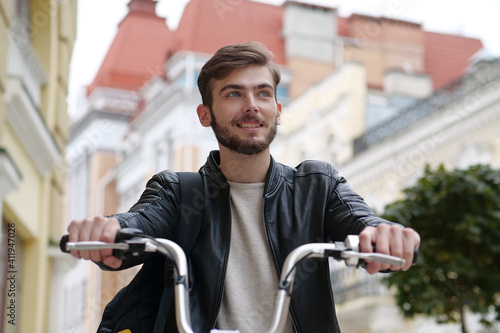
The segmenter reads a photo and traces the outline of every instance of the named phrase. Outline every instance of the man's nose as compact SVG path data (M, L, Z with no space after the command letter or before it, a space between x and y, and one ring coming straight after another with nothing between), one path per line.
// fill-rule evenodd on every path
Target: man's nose
M245 99L244 111L247 112L258 112L259 110L259 108L256 102L255 98L252 94L248 94Z

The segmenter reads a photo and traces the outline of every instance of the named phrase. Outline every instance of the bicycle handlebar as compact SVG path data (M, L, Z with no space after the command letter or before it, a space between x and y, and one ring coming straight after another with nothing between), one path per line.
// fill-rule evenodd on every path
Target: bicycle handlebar
M154 238L144 235L140 229L121 229L117 234L116 243L108 243L91 241L87 242L68 242L68 234L61 238L60 247L63 252L68 253L72 250L90 250L113 249L113 255L123 259L138 255L145 252L160 252L174 263L174 269L176 316L177 325L180 332L192 333L189 309L188 280L188 271L186 257L181 247L175 243L166 239ZM279 289L276 301L272 325L268 332L281 332L284 327L294 283L296 265L305 258L323 258L332 257L337 260L345 261L346 265L358 267L366 264L366 260L376 261L395 266L405 267L405 259L383 254L359 252L359 237L355 235L349 235L344 242L326 243L312 243L303 245L290 252L284 262L279 284ZM418 248L414 249L413 265L417 262ZM390 272L389 269L381 272Z
M174 284L176 315L176 320L178 328L181 333L192 333L189 306L189 300L188 289L189 281L187 260L184 252L181 247L174 242L165 239L153 238L143 235L139 229L123 229L117 233L116 241L120 243L108 243L96 241L80 242L68 242L68 235L64 235L61 239L60 243L60 247L63 252L68 253L72 250L90 250L113 249L113 255L123 259L131 256L136 256L144 252L160 252L174 263Z
M145 236L140 229L132 228L123 228L117 232L114 243L108 243L97 241L75 242L69 242L69 235L62 236L59 246L62 252L66 253L70 253L71 250L90 250L113 249L113 255L120 259L126 259L140 254L144 252L155 252L155 249L146 248L146 241L138 241L140 237L144 237Z

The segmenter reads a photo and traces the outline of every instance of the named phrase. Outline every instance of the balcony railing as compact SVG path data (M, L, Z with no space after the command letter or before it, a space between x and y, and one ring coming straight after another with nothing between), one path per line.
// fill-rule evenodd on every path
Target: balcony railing
M374 145L408 128L431 114L440 110L463 98L486 92L491 85L496 82L500 82L500 59L494 59L496 60L486 61L479 66L473 71L441 88L428 98L417 102L404 109L393 117L377 126L370 129L362 136L354 140L354 155L358 154L369 147Z
M44 72L36 54L32 47L30 40L23 31L24 31L22 22L18 20L14 19L11 24L9 32L9 50L7 72L8 76L20 79L22 84L35 108L39 109L41 101L41 91L47 80Z

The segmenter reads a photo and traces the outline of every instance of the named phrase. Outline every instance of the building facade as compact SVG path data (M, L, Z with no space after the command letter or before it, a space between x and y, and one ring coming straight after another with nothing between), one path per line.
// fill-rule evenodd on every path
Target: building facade
M92 83L83 90L81 99L85 103L79 105L70 131L66 157L67 167L68 207L65 218L67 224L74 219L81 219L91 216L112 214L118 211L119 199L116 193L116 181L117 149L122 146L123 139L129 131L129 123L142 109L145 102L140 89L151 77L164 76L163 64L168 53L168 44L163 43L168 40L171 33L163 18L158 17L155 13L156 1L133 0L128 4L129 12L120 23L115 37ZM64 291L63 295L57 304L60 308L60 314L54 332L95 332L100 320L104 306L120 288L132 278L136 270L127 271L122 274L104 273L95 265L89 262L73 260L66 268L64 276L60 281Z
M382 213L386 204L402 198L403 189L414 184L422 174L426 164L434 168L442 164L448 168L466 168L475 164L488 164L495 168L500 167L499 153L500 147L500 59L471 57L469 65L461 76L434 90L433 77L427 74L417 74L410 71L389 69L384 72L382 89L370 88L367 65L358 61L348 62L321 82L295 100L285 109L283 125L276 141L276 157L285 163L293 165L305 159L320 159L329 161L336 166L340 173L377 213ZM341 264L332 263L332 280L341 327L348 332L448 332L460 330L457 325L438 325L434 321L424 318L408 321L401 316L389 292L379 280L381 275L369 276L365 272L348 268ZM491 332L479 324L476 316L467 313L468 329L473 332ZM356 320L361 317L367 320Z
M412 104L400 110L397 114L367 131L361 136L350 142L353 148L353 157L338 166L355 190L360 193L369 204L379 212L383 212L384 206L402 197L402 190L415 184L427 164L434 168L442 164L448 169L457 168L465 168L477 164L487 164L495 168L500 168L500 58L479 61L471 65L469 71L457 80L453 81L427 98ZM355 298L356 306L363 309L368 318L379 318L379 304L384 297L379 294L367 292L365 298ZM446 332L460 329L457 325L437 325L431 321L420 318L405 329L409 332ZM350 327L354 322L359 328L358 333L368 328L353 320L360 314L347 301L340 309L339 318L345 318L344 327ZM499 329L500 324L490 330L481 327L476 317L469 313L466 321L471 332L494 332ZM377 284L373 280L361 283L360 276L345 279L348 285L354 285L358 292L371 284ZM388 306L394 300L386 298L382 303ZM400 320L400 327L408 324ZM386 323L378 323L382 326Z
M56 268L60 263L57 246L63 227L65 180L66 165L63 158L68 137L69 127L66 98L68 89L69 65L76 34L76 23L77 1L33 0L8 0L0 2L0 209L1 223L0 254L2 258L0 272L0 301L2 305L0 312L0 332L50 332L51 297L60 292L51 285L57 276Z

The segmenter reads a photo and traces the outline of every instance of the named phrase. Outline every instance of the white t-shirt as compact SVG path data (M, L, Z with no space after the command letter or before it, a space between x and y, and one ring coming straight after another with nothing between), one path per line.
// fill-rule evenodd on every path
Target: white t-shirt
M270 248L265 231L263 216L263 196L265 183L253 183L249 184L229 182L230 186L231 210L231 236L230 249L226 273L223 298L217 321L217 329L238 329L243 333L265 332L271 326L278 289L278 279ZM292 321L289 313L284 333L293 333Z

